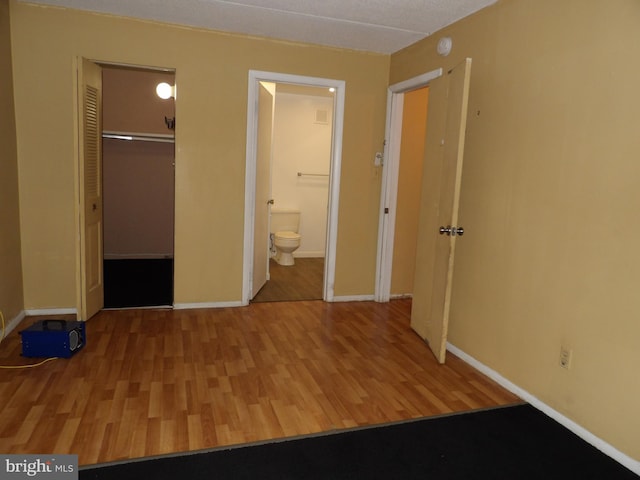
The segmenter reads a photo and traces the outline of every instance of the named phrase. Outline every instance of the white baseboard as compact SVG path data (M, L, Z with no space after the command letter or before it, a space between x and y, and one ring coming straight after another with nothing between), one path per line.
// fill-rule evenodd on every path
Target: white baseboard
M58 308L56 309L29 309L25 310L26 315L29 316L56 315L77 315L77 308Z
M297 251L293 253L294 258L324 258L325 256L325 252L323 251L305 251L299 252Z
M374 299L374 295L356 295L354 296L334 296L332 300L332 302L342 302L363 301L373 301Z
M238 307L247 306L248 304L241 301L232 301L228 302L182 303L177 303L172 307L177 310L182 309L214 308ZM368 301L374 301L374 295L358 295L356 296L335 296L329 302L345 302Z
M611 445L593 434L581 426L554 409L523 389L519 387L495 371L464 352L450 343L447 343L447 350L461 359L499 384L506 389L518 396L562 425L587 442L592 445L636 474L640 475L640 462L632 458L621 452Z
M15 317L7 322L5 318L4 335L0 339L1 340L7 337L22 321L26 316L26 311L22 311Z
M409 293L410 294L392 294L390 295L390 299L399 299L412 298L413 296L413 295Z
M186 309L196 309L217 308L236 307L247 306L240 301L232 301L228 302L214 302L192 303L175 303L173 308L177 310Z

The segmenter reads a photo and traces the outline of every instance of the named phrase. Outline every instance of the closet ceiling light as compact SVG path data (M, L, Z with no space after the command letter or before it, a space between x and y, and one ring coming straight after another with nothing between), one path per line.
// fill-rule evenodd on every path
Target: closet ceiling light
M170 85L166 82L162 82L157 85L156 89L156 93L160 98L164 99L168 99L175 96L175 87Z

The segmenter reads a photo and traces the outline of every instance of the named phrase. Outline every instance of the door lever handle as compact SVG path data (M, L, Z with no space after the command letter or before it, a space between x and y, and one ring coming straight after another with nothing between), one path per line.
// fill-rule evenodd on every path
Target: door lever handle
M462 236L464 233L464 228L462 227L454 227L447 225L449 226L443 227L445 226L440 226L439 230L439 234L443 235L444 234L448 235L449 236Z

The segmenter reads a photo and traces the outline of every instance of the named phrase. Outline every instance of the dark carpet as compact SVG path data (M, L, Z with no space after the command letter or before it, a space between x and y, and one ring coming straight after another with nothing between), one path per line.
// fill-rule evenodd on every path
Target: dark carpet
M104 260L104 308L116 308L162 306L169 306L173 304L173 258L166 259L114 259Z
M280 480L307 479L339 480L344 479L510 479L596 479L600 480L637 479L635 474L599 451L547 416L529 405L519 405L508 407L418 420L384 426L372 427L268 443L109 465L80 468L79 479L121 480L151 478L155 480L184 479Z

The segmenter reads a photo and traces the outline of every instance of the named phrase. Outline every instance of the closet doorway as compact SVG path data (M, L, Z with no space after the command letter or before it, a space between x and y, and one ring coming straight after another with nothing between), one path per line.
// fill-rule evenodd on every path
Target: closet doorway
M174 148L175 102L172 89L170 98L160 98L155 89L159 83L175 86L175 72L102 65L103 107L102 156L104 209L103 257L104 275L104 308L131 308L173 306L174 236L174 176L175 154Z

